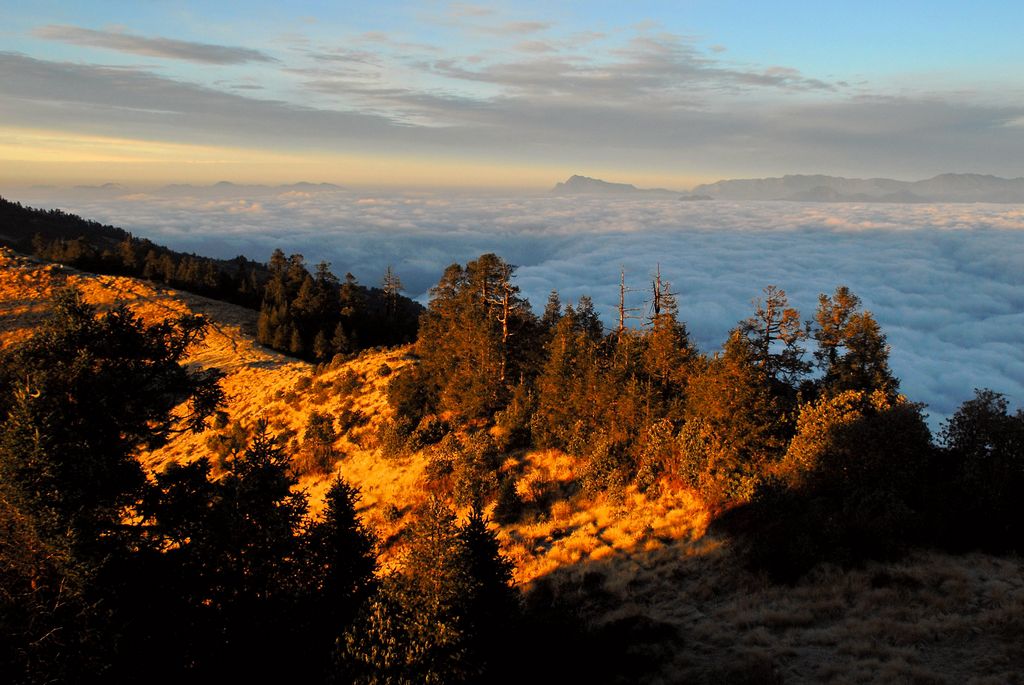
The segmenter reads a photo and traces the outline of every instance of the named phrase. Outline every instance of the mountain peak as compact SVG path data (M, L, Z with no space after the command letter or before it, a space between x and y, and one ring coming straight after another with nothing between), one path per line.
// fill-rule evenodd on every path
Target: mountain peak
M615 183L580 175L573 175L566 181L555 185L552 192L562 194L586 193L597 194L612 194L638 192L638 190L633 184Z

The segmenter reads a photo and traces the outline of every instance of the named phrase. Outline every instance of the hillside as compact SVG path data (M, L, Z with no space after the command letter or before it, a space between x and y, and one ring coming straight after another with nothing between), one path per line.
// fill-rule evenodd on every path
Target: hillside
M512 474L526 508L520 521L498 529L502 550L515 564L516 583L541 595L548 590L630 644L634 656L661 665L643 679L650 682L1011 682L1024 668L1017 642L1024 625L1024 567L1018 557L918 553L898 563L870 562L852 572L825 566L791 586L777 585L741 565L735 543L710 526L711 515L691 490L669 486L641 495L633 485L620 494L574 495L573 485L585 467L581 459L553 450L517 450L502 456L501 472ZM87 300L106 308L123 301L150 322L189 312L204 315L211 324L206 340L191 353L190 363L223 369L228 400L224 424L199 435L182 435L161 449L142 455L146 467L158 472L168 464L208 454L213 440L264 417L301 460L305 425L314 410L333 416L339 426L333 467L361 489L360 515L382 542L386 568L397 559L402 530L412 508L429 497L429 448L399 457L384 457L377 433L391 413L383 393L393 374L414 362L408 348L368 351L350 360L319 367L272 352L253 342L256 315L253 311L123 277L91 275L5 253L0 258L0 346L7 347L28 335L46 313L46 300L55 289L68 285L81 289ZM313 470L300 481L317 508L331 475Z

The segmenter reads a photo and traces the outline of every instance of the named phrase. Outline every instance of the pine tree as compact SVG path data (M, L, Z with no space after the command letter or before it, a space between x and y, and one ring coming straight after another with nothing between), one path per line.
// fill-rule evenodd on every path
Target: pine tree
M543 329L550 334L562 316L562 305L557 290L552 290L548 297L540 322Z
M305 631L309 637L308 643L302 647L308 655L307 659L320 664L311 670L320 682L327 681L332 670L334 648L344 629L353 624L359 608L376 588L375 538L360 521L356 509L360 498L359 491L338 475L324 497L325 509L322 518L309 525L302 538L304 568L301 573L306 592L307 606L300 609L300 614L309 624Z
M819 295L819 305L815 315L815 325L811 333L818 347L815 353L816 364L823 374L819 384L825 394L837 394L848 390L870 392L877 390L892 395L898 391L899 381L893 375L888 364L889 349L885 336L869 311L861 310L861 300L845 286L839 286L832 297L823 294Z
M394 272L390 264L386 268L382 281L382 289L385 295L386 307L386 315L388 319L393 319L397 313L398 305L398 297L404 288L403 284L399 278Z
M696 465L699 472L692 478L701 483L708 497L743 500L752 496L757 479L767 465L781 456L788 439L787 428L779 400L765 381L760 351L740 329L734 329L721 353L709 360L702 370L691 375L687 384L686 425L687 461Z
M477 509L465 525L459 525L451 509L434 497L420 511L408 532L410 541L402 571L384 578L380 593L367 603L355 625L346 633L339 654L343 678L355 683L471 683L492 681L487 668L497 663L501 637L515 620L518 606L508 563L498 552L496 539Z
M771 382L794 387L810 368L803 360L804 349L801 343L806 337L797 309L789 307L785 291L771 285L764 289L764 299L755 300L755 314L740 323L739 331L748 339L757 365Z
M525 300L519 297L517 287L510 281L514 269L492 254L486 254L462 267L456 264L448 267L437 286L432 291L430 305L422 318L417 349L425 378L438 388L439 408L466 417L487 417L502 408L508 398L511 387L531 371L537 330L536 320Z
M148 326L123 306L101 315L74 290L57 294L52 316L31 339L5 352L0 367L0 632L0 667L12 681L95 680L107 675L116 655L130 641L121 624L128 619L134 565L154 549L146 530L133 524L150 488L136 456L140 448L157 446L178 430L199 431L222 400L218 373L191 370L182 363L188 350L202 335L206 324L195 316Z
M54 512L65 529L80 530L83 534L119 528L123 508L134 501L145 479L133 454L141 447L158 445L176 430L200 430L222 399L218 372L188 370L182 363L186 351L203 336L206 324L201 318L189 317L148 326L123 306L100 316L76 291L66 290L56 296L53 316L32 339L5 356L2 375L4 423L0 424L0 435L29 449L5 450L0 461L2 476L32 500L34 509ZM172 411L181 400L188 401L189 411L176 416Z

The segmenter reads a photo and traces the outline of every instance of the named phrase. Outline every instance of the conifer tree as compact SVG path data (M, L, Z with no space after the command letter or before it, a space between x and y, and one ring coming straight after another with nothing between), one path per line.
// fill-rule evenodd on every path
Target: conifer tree
M427 382L437 387L440 408L467 417L487 416L500 409L507 400L511 387L532 370L531 357L538 324L527 302L518 295L518 288L510 281L514 269L493 254L486 254L462 267L456 264L449 266L436 287L432 289L430 305L422 319L417 349Z
M801 344L806 336L797 310L789 307L786 292L770 284L764 290L764 299L755 299L755 313L740 324L739 331L749 341L754 361L770 382L777 385L782 384L794 387L808 370L808 366L803 360L804 349Z
M548 297L540 322L544 331L549 334L558 322L562 315L562 305L557 290L552 290Z
M57 294L52 316L31 339L4 353L0 369L0 539L0 627L5 635L0 648L0 669L13 681L98 680L127 642L119 624L126 619L121 591L137 576L123 571L150 546L142 528L128 524L138 513L149 486L135 455L141 448L159 445L176 431L201 429L222 399L218 373L191 370L182 363L190 346L201 338L206 324L195 316L148 326L123 306L101 315L73 289ZM178 402L185 402L186 411L174 414Z
M757 475L765 466L781 456L788 437L778 399L765 381L758 350L741 329L734 329L722 351L706 363L703 369L690 377L687 386L685 440L688 452L686 457L699 472L693 477L711 497L743 499L752 496Z
M890 394L897 392L899 381L893 375L888 364L889 349L885 336L871 314L861 308L861 300L845 286L839 286L832 297L824 294L819 295L819 305L815 315L812 335L817 345L815 361L822 374L819 384L825 394L837 394L848 390L870 392L877 390Z
M176 430L200 430L222 399L218 372L189 370L181 363L187 350L204 335L206 323L194 316L148 326L123 306L100 316L75 290L57 293L52 317L33 338L6 355L0 382L3 387L1 438L15 449L3 450L0 467L3 479L17 486L35 510L52 511L63 528L87 533L118 529L123 508L134 502L144 481L134 454L139 447L158 445ZM173 416L172 409L184 399L191 408L183 418Z
M465 525L459 525L451 509L434 497L421 510L407 533L410 541L402 570L383 579L380 593L365 606L353 628L346 633L339 652L339 666L345 679L358 683L472 683L489 681L488 667L494 664L495 638L516 619L517 603L510 582L509 565L497 551L496 540L477 509Z

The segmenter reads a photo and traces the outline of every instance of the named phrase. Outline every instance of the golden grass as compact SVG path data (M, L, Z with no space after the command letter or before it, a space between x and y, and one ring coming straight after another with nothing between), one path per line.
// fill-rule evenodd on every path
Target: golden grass
M669 489L650 497L631 489L616 497L568 497L584 466L581 460L554 450L537 450L508 456L500 469L514 480L527 509L521 522L497 529L504 553L516 564L515 580L526 589L542 579L581 597L604 622L640 614L672 628L679 637L665 647L666 668L650 682L1019 683L1024 672L1024 568L1019 558L921 553L899 563L871 563L853 571L822 567L792 587L774 585L758 574L744 570L732 543L707 531L712 517L693 492ZM334 446L341 458L334 468L362 490L361 515L381 539L385 568L395 561L393 545L411 510L424 500L425 453L383 460L375 443L376 428L391 415L383 392L390 377L376 373L385 361L396 372L409 363L404 349L368 353L318 374L313 366L270 351L253 343L256 314L252 311L126 278L89 275L0 253L0 348L26 337L44 316L50 294L65 283L80 287L89 301L107 308L122 300L149 321L189 312L202 313L213 325L205 341L191 353L190 363L222 368L230 418L248 425L262 416L272 420L275 432L290 431L300 439L310 412L362 411L369 422L339 437ZM150 470L204 455L211 430L199 435L183 435L141 459ZM334 474L308 475L300 481L316 511Z

